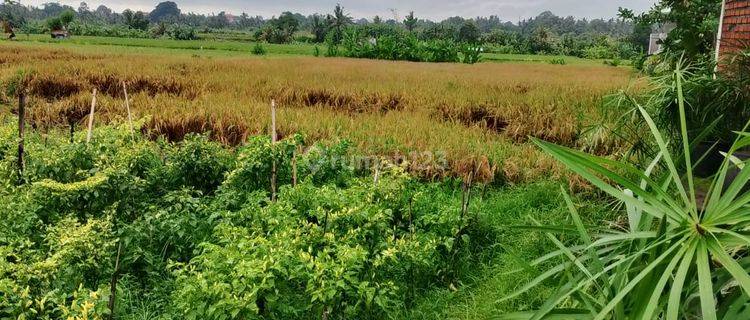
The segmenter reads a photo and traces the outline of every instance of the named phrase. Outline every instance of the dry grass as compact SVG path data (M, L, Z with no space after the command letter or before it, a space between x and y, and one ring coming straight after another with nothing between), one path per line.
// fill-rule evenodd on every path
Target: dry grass
M190 132L210 132L214 139L233 145L241 143L247 136L267 132L270 100L275 98L279 104L278 123L282 136L301 131L311 139L351 139L360 152L387 155L426 151L444 153L454 170L444 171L432 168L422 174L432 177L455 173L467 159L489 159L486 166L507 182L525 182L548 176L561 176L562 169L525 142L530 135L572 146L586 147L582 134L587 125L600 121L599 105L602 96L627 86L633 77L627 69L598 66L556 66L544 64L432 64L325 58L212 58L126 54L86 54L82 52L23 47L5 43L0 45L0 77L6 78L22 67L35 69L37 78L32 85L32 110L36 126L76 124L85 118L91 91L95 86L100 92L98 121L125 117L120 81L128 82L132 107L137 117L152 116L144 129L152 136L162 135L177 141Z

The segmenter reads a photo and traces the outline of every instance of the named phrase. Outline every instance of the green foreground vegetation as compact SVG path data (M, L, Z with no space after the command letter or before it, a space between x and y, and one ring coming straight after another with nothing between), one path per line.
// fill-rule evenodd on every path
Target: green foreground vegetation
M113 276L117 274L115 311L119 319L222 319L228 316L247 318L318 318L325 313L330 319L403 317L429 319L490 317L498 311L531 308L540 297L539 291L500 305L490 301L513 289L512 284L528 280L528 271L505 277L497 272L518 267L547 248L542 236L515 228L531 217L546 221L565 221L558 184L540 183L518 188L475 187L469 210L463 214L457 182L425 183L410 179L399 167L384 163L376 174L371 167L340 166L351 155L346 142L318 143L295 157L291 156L302 138L294 137L272 145L267 137L252 138L246 145L232 150L198 135L179 143L146 140L132 134L126 125L101 127L94 131L92 143L84 143L85 132L77 132L71 142L65 133L40 134L32 131L26 137L25 170L18 174L15 118L9 116L2 124L0 209L2 234L0 238L1 309L4 315L40 319L101 319L107 314ZM279 200L270 201L271 163L278 165ZM473 291L483 292L481 301L471 301ZM299 183L292 187L292 171L296 171ZM603 218L593 214L587 221Z
M574 173L555 180L540 178L518 185L490 180L495 165L474 158L456 164L458 175L422 180L407 173L408 164L362 154L334 135L307 142L300 130L275 143L268 136L242 136L234 147L212 141L210 129L193 131L170 141L147 126L151 114L131 128L118 117L96 127L91 142L72 120L65 126L30 126L23 137L22 109L12 109L32 88L59 99L59 83L21 70L4 81L0 147L0 318L21 319L161 319L573 319L577 320L678 319L731 320L750 318L750 161L749 156L750 51L736 50L730 59L715 61L712 49L720 1L675 2L663 0L649 12L639 15L621 8L621 16L641 27L668 21L677 26L664 42L666 52L646 60L638 59L634 65L650 78L644 91L625 92L602 99L613 112L591 141L596 145L602 136L617 135L618 141L601 149L547 142L549 136L513 142L517 145L533 145ZM370 35L383 21L355 25L338 5L314 40L344 47L345 53L330 56L437 62L466 60L463 50L480 41L475 19L447 32L447 39L419 39L413 32L418 23L413 14L382 37ZM272 56L322 54L313 47L266 47L258 42L214 40L155 40L91 37L57 41L33 35L18 43L48 49L52 58L64 50L101 50L108 59L129 59L112 52L178 53L220 55L268 54ZM624 49L605 63L616 66L633 57L635 41L605 37L579 48L581 37L553 39L543 27L516 33L517 42L506 44L507 34L497 33L499 49L485 55L488 60L558 64L591 62L559 56L504 55L496 52L527 52L567 54L578 46L578 56L591 57L617 47ZM271 42L292 42L299 18L289 12L262 25L255 38ZM127 32L163 37L184 28L149 22L144 13L123 12ZM508 123L490 120L479 107L469 114L499 130L489 134L507 134ZM68 10L47 21L52 30L70 24L75 15ZM176 10L175 20L190 18L212 23L215 17L186 16ZM445 22L420 29L422 35L451 25ZM59 113L83 120L86 109ZM542 119L541 123L560 125L566 121ZM17 4L6 2L2 12L17 8ZM625 21L610 21L610 26L628 26ZM33 125L54 119L27 119ZM156 95L170 102L177 95ZM199 59L207 65L220 59ZM516 86L518 95L529 91ZM204 129L205 122L191 123Z

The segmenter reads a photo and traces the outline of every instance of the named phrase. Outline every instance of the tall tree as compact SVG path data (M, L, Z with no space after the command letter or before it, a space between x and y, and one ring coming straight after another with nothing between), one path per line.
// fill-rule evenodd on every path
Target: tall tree
M460 42L475 44L479 42L481 36L481 32L477 26L473 21L465 21L461 26L458 31L457 40Z
M299 22L295 15L290 12L284 12L277 18L272 18L269 22L259 33L260 33L258 37L270 43L287 43L292 41L294 33L299 29Z
M45 3L41 6L43 6L42 11L46 17L53 17L58 16L64 11L71 8L69 6L65 6L58 4L60 3L52 2L47 2L49 3Z
M90 10L88 4L85 2L81 2L79 5L78 9L78 13L81 14L85 14L90 12Z
M538 53L551 53L553 48L553 41L551 32L545 27L539 26L533 33L530 39L529 38L530 46L532 51Z
M405 18L403 22L407 30L411 32L414 31L418 21L418 19L416 19L414 15L414 11L410 11L410 12Z
M320 15L316 14L312 16L311 25L311 30L315 38L315 42L320 43L324 41L328 30L328 26L323 18Z
M333 15L329 15L327 18L330 28L333 33L333 41L337 44L341 42L343 35L344 28L352 23L352 18L344 12L344 8L338 3L334 9Z
M282 30L291 37L299 28L300 23L293 13L289 12L283 12L278 18L275 23L278 28Z
M9 39L13 39L15 36L14 29L24 24L25 20L24 13L26 10L19 2L11 0L4 0L0 8L0 25L4 30L4 32L9 34Z
M131 28L140 30L144 30L148 29L149 22L144 13L140 11L134 12L129 9L125 9L122 14L126 24Z
M61 22L63 27L67 29L70 24L75 18L75 12L72 10L66 10L61 13L59 17L60 21Z
M226 28L229 24L229 22L225 11L220 11L217 15L213 15L207 18L207 24L210 28L221 29Z
M176 3L171 1L166 1L158 4L157 5L154 10L149 13L149 18L152 22L173 21L177 20L181 16L181 11L178 7Z
M103 5L99 5L93 13L96 18L110 23L114 22L114 17L113 13L111 9Z
M87 3L85 2L80 2L79 6L77 10L77 15L80 20L88 21L92 20L93 16L93 15Z

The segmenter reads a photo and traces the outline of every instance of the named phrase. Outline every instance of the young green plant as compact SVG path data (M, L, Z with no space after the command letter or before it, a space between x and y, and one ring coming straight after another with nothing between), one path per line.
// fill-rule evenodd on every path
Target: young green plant
M656 126L653 120L643 107L638 106L658 148L658 153L646 170L642 171L629 164L587 154L540 140L534 141L539 147L602 191L624 203L627 209L627 224L593 232L583 225L571 201L567 199L575 228L538 227L546 232L559 249L532 262L532 266L549 265L556 259L563 260L505 299L510 299L547 280L558 279L562 284L538 310L507 315L514 319L597 319L738 319L750 317L744 307L750 300L750 259L746 258L750 237L746 231L750 223L750 192L744 189L750 179L750 166L734 155L737 151L750 145L750 132L737 132L738 136L706 190L698 187L692 171L691 146L688 138L681 72L673 73L677 85L680 127L679 151L672 153L669 142ZM570 246L552 235L552 231L576 235L580 240L580 244ZM734 166L740 171L732 182L726 183Z

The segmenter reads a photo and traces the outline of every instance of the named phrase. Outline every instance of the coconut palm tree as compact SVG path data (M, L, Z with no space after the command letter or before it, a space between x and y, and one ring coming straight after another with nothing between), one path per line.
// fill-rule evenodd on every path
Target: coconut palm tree
M315 42L323 42L328 31L328 26L325 20L320 16L320 15L316 14L312 16L311 27L312 32L315 38Z
M328 23L329 29L333 32L333 39L334 43L339 44L343 36L343 32L344 28L353 22L352 18L344 12L344 8L338 3L334 9L333 15L328 15L326 19Z

